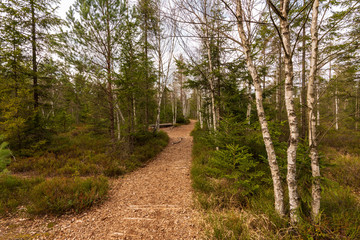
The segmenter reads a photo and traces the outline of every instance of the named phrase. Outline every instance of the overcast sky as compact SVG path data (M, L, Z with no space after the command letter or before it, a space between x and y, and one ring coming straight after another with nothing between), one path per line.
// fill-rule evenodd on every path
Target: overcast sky
M60 3L60 8L58 10L58 15L64 19L66 18L66 13L71 5L76 1L74 0L61 0Z

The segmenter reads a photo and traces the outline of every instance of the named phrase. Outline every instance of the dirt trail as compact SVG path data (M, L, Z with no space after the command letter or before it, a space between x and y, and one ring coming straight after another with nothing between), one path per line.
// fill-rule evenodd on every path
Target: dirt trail
M55 220L33 220L23 219L23 226L29 225L29 228L18 227L27 230L24 234L36 235L35 239L154 239L164 239L168 240L183 239L199 239L200 233L196 222L198 215L192 207L193 202L190 175L192 139L189 135L194 126L194 121L191 124L174 128L164 129L170 135L170 144L154 160L145 167L112 182L109 200L100 206L81 215L65 216ZM54 226L50 222L52 221L56 222Z

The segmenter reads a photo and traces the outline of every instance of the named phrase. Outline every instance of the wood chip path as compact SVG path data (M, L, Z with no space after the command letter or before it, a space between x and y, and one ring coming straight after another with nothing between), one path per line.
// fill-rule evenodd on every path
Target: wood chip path
M170 138L170 143L156 158L145 167L112 182L109 198L105 203L80 215L69 215L58 218L47 217L40 219L13 218L0 220L0 239L97 239L164 239L168 240L187 239L200 239L200 233L198 221L200 215L194 210L190 174L192 139L189 135L194 126L193 120L189 125L165 129Z

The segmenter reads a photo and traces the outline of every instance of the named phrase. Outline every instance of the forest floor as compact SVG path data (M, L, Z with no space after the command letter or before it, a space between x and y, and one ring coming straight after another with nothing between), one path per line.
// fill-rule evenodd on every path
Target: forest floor
M201 216L195 209L193 205L194 202L190 176L192 141L190 134L196 122L192 121L189 125L164 129L170 137L170 143L158 156L145 167L112 181L108 201L81 214L72 214L59 217L44 216L40 218L16 217L0 219L0 239L169 239L201 239L201 233L199 225Z

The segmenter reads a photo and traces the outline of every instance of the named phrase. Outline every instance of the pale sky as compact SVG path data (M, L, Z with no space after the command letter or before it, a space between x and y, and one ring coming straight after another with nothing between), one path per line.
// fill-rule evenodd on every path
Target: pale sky
M60 5L58 11L58 15L64 19L66 19L66 13L71 5L76 1L74 0L61 0L60 3Z

